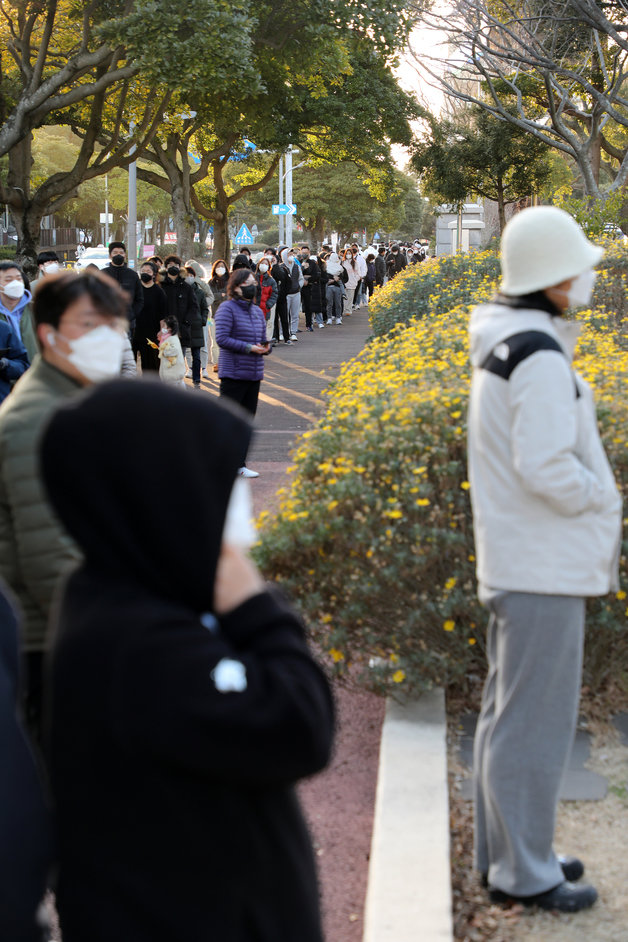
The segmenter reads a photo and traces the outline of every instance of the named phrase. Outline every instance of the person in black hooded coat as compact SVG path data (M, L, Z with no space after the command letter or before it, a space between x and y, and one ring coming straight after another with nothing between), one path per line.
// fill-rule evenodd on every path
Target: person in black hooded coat
M333 709L328 683L308 652L301 623L283 600L266 588L250 559L221 541L226 513L242 451L246 451L251 433L248 421L236 406L208 397L193 397L156 383L131 384L119 381L100 385L53 417L42 441L42 474L55 511L84 553L84 561L68 581L61 602L51 663L49 767L57 814L60 863L57 900L64 942L321 942L316 875L310 840L292 785L327 764L332 741ZM195 514L180 513L175 485L182 479L195 498Z
M45 892L47 874L53 860L52 826L36 764L23 724L18 705L19 672L18 653L18 620L4 584L0 581L0 741L1 745L0 778L0 938L5 942L43 942L43 929L37 922L37 911Z

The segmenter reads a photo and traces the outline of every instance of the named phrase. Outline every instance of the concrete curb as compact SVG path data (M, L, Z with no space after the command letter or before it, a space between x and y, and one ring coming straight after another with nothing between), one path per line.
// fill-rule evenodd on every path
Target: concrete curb
M402 706L392 701L388 702L382 734L377 791L367 893L363 942L451 942L453 935L450 864L450 848L445 706L444 691L436 689L415 702Z

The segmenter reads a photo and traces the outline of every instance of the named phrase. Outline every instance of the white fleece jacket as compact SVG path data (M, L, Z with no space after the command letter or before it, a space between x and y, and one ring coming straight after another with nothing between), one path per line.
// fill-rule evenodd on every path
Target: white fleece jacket
M470 325L471 359L474 368L469 409L469 473L474 520L478 579L481 587L534 593L582 596L603 595L616 585L621 529L621 499L599 436L592 390L570 366L580 325L535 309L513 309L494 302L474 309ZM509 355L505 340L526 331L540 332L555 340L561 349L540 349L520 361L507 379L483 367L490 353L503 360Z

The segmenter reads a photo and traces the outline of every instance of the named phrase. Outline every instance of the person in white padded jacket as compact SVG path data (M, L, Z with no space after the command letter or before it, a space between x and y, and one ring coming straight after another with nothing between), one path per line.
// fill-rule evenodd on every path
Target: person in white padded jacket
M570 365L580 327L563 316L569 308L588 305L603 249L590 243L572 216L552 206L524 209L507 224L502 241L502 288L494 302L477 307L471 316L470 334L473 375L469 412L469 465L480 598L490 611L487 642L489 668L475 740L474 770L475 812L475 862L495 903L515 900L569 913L592 906L598 896L593 886L577 882L585 870L578 858L558 858L552 846L560 783L575 733L581 677L585 597L603 595L616 586L621 530L621 500L598 433L594 401L589 387Z

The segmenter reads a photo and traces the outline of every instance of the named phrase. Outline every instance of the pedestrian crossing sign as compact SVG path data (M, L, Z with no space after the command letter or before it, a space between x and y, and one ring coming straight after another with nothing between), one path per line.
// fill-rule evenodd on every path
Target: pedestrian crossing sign
M240 245L253 244L255 240L251 232L246 225L247 224L242 224L235 237L235 244Z

